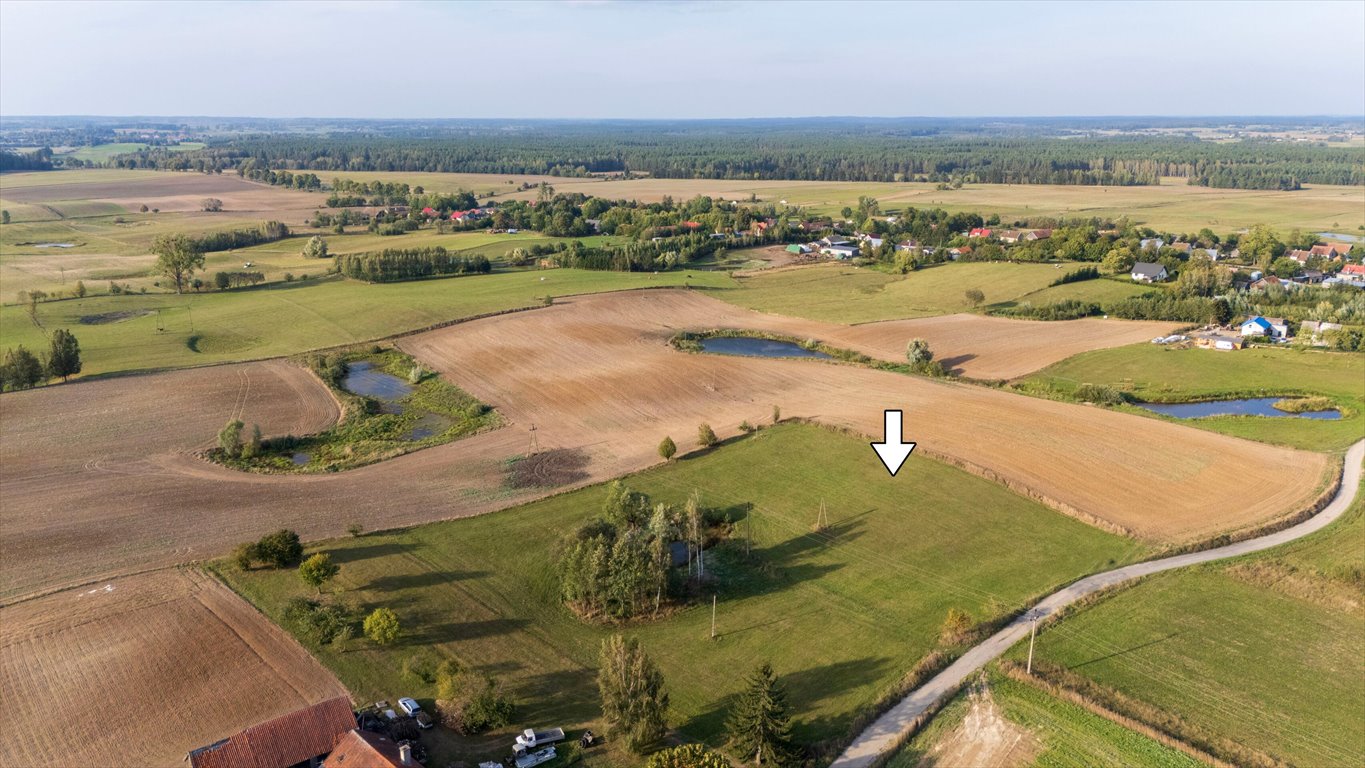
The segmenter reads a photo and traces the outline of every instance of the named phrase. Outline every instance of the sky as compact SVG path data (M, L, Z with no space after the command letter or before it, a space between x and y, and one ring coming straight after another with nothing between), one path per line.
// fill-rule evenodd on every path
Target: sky
M558 2L164 2L141 3L2 0L0 4L0 115L154 115L399 118L717 118L793 116L1365 115L1365 0L1266 2Z

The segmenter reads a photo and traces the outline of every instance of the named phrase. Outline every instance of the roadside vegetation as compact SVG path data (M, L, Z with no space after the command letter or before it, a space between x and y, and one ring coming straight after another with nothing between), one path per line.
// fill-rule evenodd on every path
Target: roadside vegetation
M1080 575L1142 557L1145 547L1072 520L960 470L922 459L893 482L871 458L865 442L810 426L783 424L695 456L678 459L626 479L625 486L660 503L684 510L693 495L732 526L728 538L704 540L704 574L697 587L701 604L681 606L654 620L615 619L607 623L585 622L565 606L558 553L576 530L600 516L613 487L595 486L487 516L320 543L341 570L325 589L355 604L357 616L382 606L393 608L404 632L394 645L313 645L318 655L360 699L388 696L407 659L419 653L457 661L463 668L496 675L516 702L519 720L599 729L600 701L593 682L601 641L613 633L637 638L668 682L670 729L718 748L726 742L727 703L757 660L768 659L789 700L792 738L807 754L826 757L913 672L918 680L972 642L972 638L1041 594ZM222 561L213 568L239 592L287 628L284 609L295 598L313 599L313 589L290 572L249 570ZM451 759L498 754L507 733L449 743ZM413 681L413 696L430 700L437 694L434 684ZM711 595L716 598L716 639L711 639ZM1008 561L989 553L1010 550Z
M1365 500L1360 497L1335 525L1311 536L1264 553L1160 575L1112 595L1039 632L1033 670L1043 678L1237 765L1356 765L1365 762L1365 736L1357 726L1365 717L1365 702L1359 688L1359 660L1365 657L1365 567L1360 556L1365 527ZM1010 657L1021 663L1027 645L1013 649Z
M287 435L263 439L257 427L245 432L246 425L240 420L230 421L219 436L218 446L207 453L209 459L237 469L258 472L332 472L350 469L455 440L497 426L501 420L493 410L394 348L372 347L305 356L304 360L343 405L343 416L337 425L316 435ZM348 390L348 373L363 368L367 377L378 379L373 392Z

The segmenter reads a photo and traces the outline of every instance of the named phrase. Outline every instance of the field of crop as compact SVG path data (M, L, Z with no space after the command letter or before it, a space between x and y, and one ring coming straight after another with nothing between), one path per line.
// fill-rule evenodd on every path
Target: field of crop
M994 672L983 677L985 685L977 684L957 696L889 762L887 768L916 768L923 765L1001 767L1027 764L1052 768L1089 768L1093 766L1125 766L1129 768L1193 768L1204 764L1151 738L1128 729L1072 703L1056 698L1040 689Z
M1296 765L1345 766L1365 763L1365 734L1358 726L1365 718L1365 693L1360 686L1365 656L1365 592L1361 586L1365 504L1359 498L1345 518L1317 535L1255 557L1156 576L1040 633L1035 659L1055 664L1179 719L1187 730L1223 744L1233 744Z
M1027 599L1085 572L1137 557L1144 551L1132 541L1100 532L952 467L920 460L894 480L869 457L865 442L811 426L789 425L766 430L715 451L644 472L627 482L657 500L680 505L695 488L705 504L743 517L738 532L752 536L752 558L745 558L742 545L711 552L719 639L710 641L710 605L692 607L660 621L629 627L661 666L670 686L674 724L690 737L716 742L735 680L763 659L770 659L788 687L801 739L811 741L842 735L854 714L871 703L936 644L942 617L954 606L981 620L1022 606ZM317 653L361 700L391 695L405 659L424 650L496 675L509 685L519 703L517 722L599 727L593 673L598 645L609 629L582 624L559 605L552 553L563 536L600 510L606 489L596 486L490 516L320 543L343 566L335 587L364 608L392 606L407 629L402 643L386 650L358 640L341 652L323 646ZM242 571L222 562L215 569L276 621L286 600L308 590L291 571ZM811 532L822 499L828 504L830 527L827 533ZM408 688L430 701L432 686L415 682ZM498 749L506 733L480 742ZM989 556L1008 548L1009 559Z
M280 361L102 380L5 394L6 428L0 432L0 514L7 533L0 559L0 593L10 598L81 577L179 562L187 556L216 555L272 526L289 525L309 537L337 535L352 521L372 530L497 510L551 491L507 488L505 462L527 450L531 423L542 447L582 450L585 458L567 484L595 482L652 465L658 440L668 433L687 451L701 420L732 436L740 422L768 419L775 404L788 416L808 417L865 434L881 434L883 407L906 410L906 435L925 452L948 458L1095 524L1116 527L1156 542L1185 541L1295 512L1315 498L1328 468L1327 459L1125 414L963 384L812 361L739 358L677 352L666 343L676 331L721 325L838 342L840 328L742 311L692 291L640 291L563 299L551 307L460 324L400 340L401 348L501 414L507 427L348 472L308 476L254 476L211 465L187 453L206 446L229 417L260 423L267 434L300 433L332 413L311 407L327 394L319 382ZM1039 364L1057 358L1031 324L983 317L998 333L1015 333L1016 346L1038 350ZM899 321L877 342L872 325L842 330L867 340L850 346L901 355L909 321ZM318 412L312 424L298 424L297 413ZM994 365L986 353L961 365ZM79 514L51 516L51 509L79 510Z
M756 310L837 323L860 323L891 319L923 317L970 311L975 307L963 296L970 289L980 289L986 298L982 307L1014 300L1044 288L1064 272L1049 264L951 263L913 272L904 276L871 269L838 264L761 272L737 279L740 288L719 295L726 300Z
M1020 296L1011 303L1016 305L1027 302L1037 306L1043 306L1069 300L1097 303L1103 305L1151 292L1155 289L1151 286L1136 283L1126 278L1121 280L1115 279L1096 279L1070 283L1046 288Z
M215 742L247 726L347 693L338 680L293 640L225 586L195 571L168 570L114 580L0 609L0 743L0 765L29 767L86 765L173 768L183 765L187 751Z
M1359 439L1365 429L1365 356L1342 353L1258 348L1225 353L1201 349L1174 350L1148 344L1089 352L1061 361L1027 378L1021 385L1026 391L1035 388L1067 392L1084 383L1114 386L1143 400L1178 401L1295 392L1328 396L1346 410L1341 420L1228 416L1181 420L1183 424L1276 444L1323 451L1339 450ZM1128 407L1132 413L1155 416L1146 410Z
M616 199L661 200L665 195L681 201L698 195L748 201L753 194L762 202L803 206L815 214L837 214L846 206L856 206L859 196L877 197L884 209L894 210L908 206L1001 215L1006 222L1031 216L1128 218L1161 231L1192 232L1207 226L1222 234L1262 223L1278 228L1357 233L1365 224L1365 188L1315 185L1296 192L1216 189L1187 185L1184 179L1169 178L1156 187L1107 187L1032 185L971 184L959 190L940 191L931 183L889 183L658 179L619 180L535 176L382 172L364 173L346 172L333 175L359 180L403 181L437 191L469 190L480 194L495 191L501 196L532 200L537 191L515 192L522 183L548 183L560 192L578 192ZM324 182L333 176L323 173Z

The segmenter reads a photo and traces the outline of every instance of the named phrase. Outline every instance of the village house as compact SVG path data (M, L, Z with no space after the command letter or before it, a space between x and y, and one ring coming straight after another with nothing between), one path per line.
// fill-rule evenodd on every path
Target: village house
M1326 331L1339 330L1343 328L1342 324L1322 321L1302 321L1299 333L1300 337L1307 336L1311 339L1314 344L1325 344L1321 335Z
M1294 249L1285 254L1285 257L1292 259L1302 265L1306 265L1307 261L1313 255L1310 251L1298 249Z
M1334 259L1343 257L1348 253L1349 249L1337 244L1320 244L1312 246L1309 252L1313 255L1330 259Z
M860 234L859 239L868 244L872 248L878 248L883 244L884 240L879 236L872 234Z
M1239 330L1242 336L1266 336L1276 339L1284 339L1288 337L1289 327L1283 318L1255 316L1249 318L1240 325Z
M842 260L854 258L860 255L860 247L856 244L845 241L840 241L822 246L821 253L826 255L830 255Z
M213 744L193 750L187 756L190 768L233 768L301 765L316 768L346 734L355 728L356 723L349 699L343 696L328 700L255 725Z
M1365 277L1365 264L1345 264L1339 271L1339 275L1349 275Z
M1140 240L1140 250L1158 250L1165 245L1165 241L1158 238L1148 238Z
M972 228L968 233L968 238L990 238L992 235L992 230L988 228Z
M1031 242L1039 240L1049 239L1052 233L1052 229L1038 229L1025 232L1019 239L1025 242Z
M1005 230L997 233L997 237L1002 243L1011 244L1017 243L1021 238L1020 230Z
M1175 242L1169 245L1173 249L1183 254L1189 254L1192 249L1192 245L1187 242Z
M1303 284L1310 285L1322 283L1325 277L1321 271L1315 270L1305 270L1302 274L1296 277L1295 281Z
M1148 283L1161 282L1167 278L1167 272L1164 266L1158 263L1144 262L1136 262L1130 272L1131 279L1135 281Z
M398 744L387 737L376 733L352 729L341 738L335 747L322 763L323 768L421 768L421 764L413 756L411 747L407 744Z

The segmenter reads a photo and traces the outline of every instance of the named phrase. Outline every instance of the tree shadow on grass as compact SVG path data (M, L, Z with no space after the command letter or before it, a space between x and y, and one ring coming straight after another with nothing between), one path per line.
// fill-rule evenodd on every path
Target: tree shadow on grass
M386 542L323 550L328 553L335 564L342 565L369 559L386 557L400 554L406 550L405 546L395 542Z
M545 727L553 725L590 722L600 715L596 684L596 674L594 670L581 667L574 667L535 674L528 677L515 688L514 693L518 703L519 714L525 712Z
M378 577L365 584L365 589L372 591L382 591L387 592L410 589L418 589L442 585L461 580L483 578L491 575L485 571L423 571L407 574L398 574Z
M493 637L512 634L525 629L531 623L525 619L501 618L481 621L461 622L425 623L410 630L404 630L403 643L413 645L425 645L472 639Z

